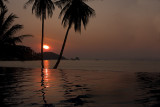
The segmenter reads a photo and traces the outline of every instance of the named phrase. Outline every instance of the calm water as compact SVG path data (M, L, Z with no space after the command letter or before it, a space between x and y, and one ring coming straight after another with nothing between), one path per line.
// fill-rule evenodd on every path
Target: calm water
M71 107L75 106L92 107L160 107L160 61L64 61L62 62L59 70L49 69L47 68L52 68L52 64L55 61L45 61L45 69L40 69L40 61L14 62L0 62L0 80L0 96L1 106L4 107L8 106L11 107Z
M82 70L86 70L105 71L141 71L139 72L144 71L144 72L147 71L151 72L154 71L160 71L160 61L132 61L110 60L82 60L78 61L70 60L62 60L60 64L59 69ZM40 68L41 66L41 61L0 61L0 67L14 67L31 68ZM44 62L45 68L47 68L52 69L56 61L54 60L45 60Z

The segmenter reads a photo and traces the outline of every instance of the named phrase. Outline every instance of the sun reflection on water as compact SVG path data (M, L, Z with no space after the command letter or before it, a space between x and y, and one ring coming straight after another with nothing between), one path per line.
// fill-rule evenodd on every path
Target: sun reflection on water
M44 68L49 68L49 60L44 60Z
M44 80L46 84L45 83L46 87L49 87L49 70L48 69L44 69Z

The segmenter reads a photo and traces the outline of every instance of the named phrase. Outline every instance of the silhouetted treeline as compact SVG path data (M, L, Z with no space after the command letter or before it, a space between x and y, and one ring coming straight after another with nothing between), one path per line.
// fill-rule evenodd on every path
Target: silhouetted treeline
M3 3L3 1L0 1L0 60L18 60L35 59L33 58L37 59L39 58L34 51L30 48L25 46L17 45L17 43L22 43L22 40L27 37L32 37L32 35L21 35L17 34L17 32L23 29L23 25L18 24L14 24L15 19L18 18L15 14L11 13L12 14L8 14L8 10L6 6Z
M1 52L0 53L0 60L31 60L40 59L40 56L29 47L17 45L15 46L8 45L4 45L2 46L1 44L0 48Z
M0 60L19 60L23 61L28 60L41 60L41 53L38 53L34 51L29 47L18 45L15 46L7 45L4 46L0 45L0 51L1 49L0 56ZM49 60L58 59L59 55L55 53L51 52L44 52L44 58L45 60ZM62 59L67 59L64 57L62 57Z

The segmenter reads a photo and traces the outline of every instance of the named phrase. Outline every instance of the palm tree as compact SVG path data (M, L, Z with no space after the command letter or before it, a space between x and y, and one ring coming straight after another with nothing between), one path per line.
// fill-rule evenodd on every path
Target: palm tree
M7 0L0 0L0 7L1 9L4 5L4 1L9 1Z
M12 53L14 52L11 52L14 49L12 48L17 49L18 49L17 43L21 43L23 38L31 36L32 35L23 35L15 36L15 34L19 31L23 29L23 25L18 24L12 25L15 19L18 18L17 16L12 13L8 15L10 16L6 17L6 15L8 11L6 7L7 6L3 6L3 8L1 8L0 13L0 48L1 52L0 54L3 55L7 56L7 55L9 51Z
M55 10L54 3L53 4L52 0L28 0L28 2L26 2L24 7L26 8L26 6L30 5L28 4L33 4L32 9L32 13L35 13L36 17L42 19L42 32L41 47L41 62L42 68L44 68L43 57L43 48L44 34L44 20L46 19L47 13L49 17L52 17L53 13L54 8Z
M95 15L95 11L85 3L83 2L87 0L60 0L59 3L61 3L65 5L61 11L60 13L60 17L64 14L62 21L62 24L64 27L68 26L68 27L64 40L61 50L60 55L54 67L54 69L57 69L58 66L62 57L64 49L68 35L69 31L73 24L74 26L75 33L77 31L81 32L81 22L84 26L85 29L89 21L89 19L90 17Z
M8 11L6 7L4 6L5 7L1 10L0 17L0 44L3 45L1 44L6 45L16 45L16 43L21 42L23 41L21 40L25 37L32 36L30 35L26 35L14 36L16 33L22 29L23 29L23 25L17 24L16 24L12 26L11 26L15 19L15 18L19 18L15 15L13 14L11 14L7 17L5 17Z

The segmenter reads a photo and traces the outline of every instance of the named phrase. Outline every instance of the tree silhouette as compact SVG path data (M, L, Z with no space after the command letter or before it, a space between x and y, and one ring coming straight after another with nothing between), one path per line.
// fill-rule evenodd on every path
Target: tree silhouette
M90 17L95 15L95 11L85 3L83 2L87 0L61 0L57 2L57 5L58 3L60 8L63 4L64 6L60 13L60 17L64 14L62 21L62 25L65 27L67 27L68 25L68 27L64 40L61 50L60 55L54 67L54 69L57 69L58 66L62 57L64 49L68 35L69 31L73 24L74 26L75 33L77 31L81 32L81 22L84 26L85 29L89 21L89 19Z
M4 1L9 1L7 0L0 0L0 7L1 9L4 5Z
M54 8L55 10L54 3L53 4L52 0L27 0L29 1L25 3L24 7L26 8L29 4L33 4L32 9L32 13L35 13L36 17L42 19L42 32L41 47L41 62L42 68L44 68L43 57L43 48L44 34L44 21L46 18L46 17L48 13L48 17L52 17L53 13Z
M19 47L15 44L20 43L21 43L23 38L31 36L32 35L18 35L17 37L16 33L21 30L23 29L23 25L18 24L12 25L15 19L18 18L17 16L12 13L8 15L10 16L6 17L6 15L8 11L9 10L5 7L7 6L3 6L3 8L1 8L0 13L0 48L1 52L0 54L6 56L7 56L8 53L11 52L13 53L12 51L17 51L14 49L16 49L20 50L18 49ZM26 50L27 49L24 49L25 47L23 46L23 49ZM18 50L17 53L19 52ZM14 52L15 53L17 52Z
M12 22L13 23L15 18L19 18L17 16L11 13L7 18L5 17L8 11L6 7L5 7L1 10L0 17L0 44L3 45L16 45L16 43L21 42L23 41L21 40L25 37L32 36L30 35L24 35L14 36L16 33L22 29L23 29L23 25L17 24L16 24L12 26Z

